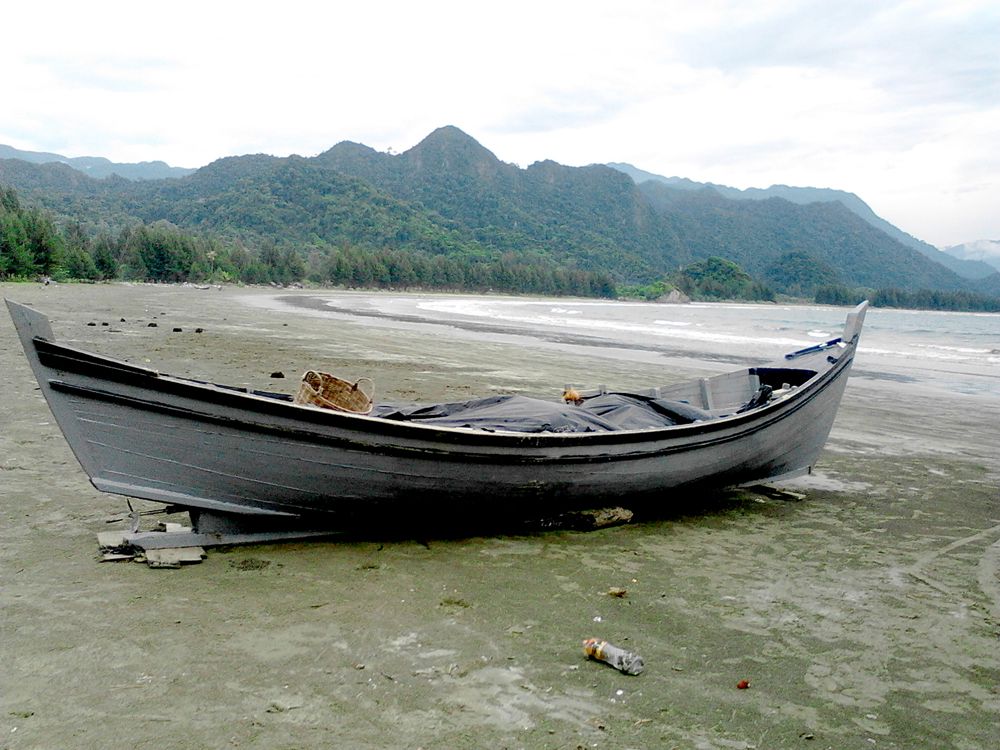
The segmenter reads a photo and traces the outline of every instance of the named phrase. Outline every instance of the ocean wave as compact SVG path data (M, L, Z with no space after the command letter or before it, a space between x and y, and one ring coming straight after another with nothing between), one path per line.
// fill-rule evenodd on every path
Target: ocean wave
M973 347L950 346L948 345L915 343L916 347L940 350L950 352L956 352L966 354L981 354L1000 353L1000 351Z
M758 334L751 335L710 330L690 323L678 325L666 325L661 322L633 322L593 317L582 317L570 319L522 309L527 305L518 301L492 300L462 299L421 301L417 307L426 312L433 312L472 318L487 318L494 322L506 322L514 325L537 326L573 331L579 333L614 335L613 339L625 345L631 343L622 339L622 335L628 334L640 340L651 335L660 338L706 343L740 345L770 345L784 349L794 349L809 343L801 338L778 337Z

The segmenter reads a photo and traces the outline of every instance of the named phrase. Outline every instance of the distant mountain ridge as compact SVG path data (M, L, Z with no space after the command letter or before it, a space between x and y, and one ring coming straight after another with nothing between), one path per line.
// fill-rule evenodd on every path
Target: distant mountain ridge
M450 126L438 129L402 154L383 153L359 143L343 142L312 158L253 155L223 158L178 179L131 181L117 177L94 181L64 164L33 164L17 159L0 159L0 180L69 222L82 221L101 228L121 228L137 222L169 221L180 227L244 240L296 247L306 254L332 247L394 248L433 255L457 254L497 259L505 255L546 259L556 266L611 273L621 283L646 283L660 279L688 263L715 255L736 261L758 278L767 278L779 292L789 287L788 269L815 266L811 278L796 277L795 287L803 290L822 282L854 286L977 291L1000 295L1000 273L977 281L962 277L863 218L842 200L793 201L783 196L751 201L692 181L640 180L610 166L567 167L552 161L537 162L524 169L502 161L465 132Z
M35 164L58 163L65 164L91 177L99 179L116 175L129 180L145 180L183 177L196 170L171 166L162 161L151 161L135 163L116 163L102 157L66 157L55 153L24 151L0 143L0 159L19 159Z
M942 248L944 252L956 258L969 262L974 262L986 264L995 269L1000 271L1000 240L991 240L985 239Z
M797 187L782 185L773 185L767 188L752 188L742 189L711 183L700 183L686 178L661 176L637 168L627 163L608 163L610 167L617 169L628 175L638 184L652 180L679 190L700 190L707 187L715 190L725 197L734 200L765 200L775 197L782 198L796 204L837 201L870 224L903 244L908 246L965 278L976 280L986 278L998 270L979 259L945 252L904 232L879 216L861 199L853 193L829 188Z

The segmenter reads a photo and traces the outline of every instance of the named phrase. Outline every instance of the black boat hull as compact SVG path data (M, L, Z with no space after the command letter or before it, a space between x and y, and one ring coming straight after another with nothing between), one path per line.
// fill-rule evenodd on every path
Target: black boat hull
M98 490L218 514L308 520L311 525L334 526L346 518L392 513L447 513L471 517L497 513L538 514L627 503L629 498L668 505L683 488L728 486L801 472L813 464L828 437L847 381L864 315L864 305L850 315L844 339L796 356L794 368L815 373L780 398L744 413L654 430L576 434L484 432L401 422L300 406L268 395L163 375L155 371L56 343L44 315L8 300L7 304L42 392L77 459ZM758 372L754 369L701 382L698 387L724 393ZM787 362L758 370L779 381Z

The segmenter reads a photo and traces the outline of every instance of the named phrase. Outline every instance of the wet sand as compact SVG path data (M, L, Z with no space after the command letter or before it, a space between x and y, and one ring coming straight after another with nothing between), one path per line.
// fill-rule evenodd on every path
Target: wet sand
M210 551L203 564L163 572L132 563L97 563L96 532L123 528L124 500L95 492L76 463L36 388L5 310L0 315L3 397L0 410L0 748L475 748L784 748L994 748L1000 735L1000 402L958 394L951 399L879 377L853 377L818 472L793 484L799 502L745 490L677 500L679 509L626 526L587 532L472 533L446 538L369 537ZM179 375L292 392L297 375L311 366L375 378L380 399L426 402L499 392L557 393L565 382L633 385L665 381L659 357L586 356L548 342L484 334L480 339L441 328L327 320L245 304L243 297L273 295L274 290L108 285L0 285L0 295L34 305L50 316L59 339ZM579 642L594 635L641 653L646 672L633 678L583 658ZM670 378L716 372L718 363L693 364Z

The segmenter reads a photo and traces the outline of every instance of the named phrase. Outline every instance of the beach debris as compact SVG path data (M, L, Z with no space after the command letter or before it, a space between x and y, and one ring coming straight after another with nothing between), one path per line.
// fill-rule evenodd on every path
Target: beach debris
M106 531L97 533L99 549L102 555L101 562L114 561L131 560L135 558L139 551L124 540L124 532L116 531Z
M265 709L267 713L282 713L301 708L304 706L304 702L298 699L287 699L285 700L276 700L271 702L269 706Z
M172 330L172 332L178 333L183 332L183 329L180 327L174 327Z
M531 526L548 529L565 529L583 531L595 530L629 523L632 519L634 514L631 510L621 507L607 507L609 508L590 509L568 512L531 522Z
M580 521L581 527L597 529L630 523L634 515L632 511L626 508L617 506L605 508L584 510L574 514Z
M181 547L179 548L158 548L146 550L144 554L147 565L151 568L179 568L184 564L201 563L207 555L202 547Z
M736 685L737 689L741 689L742 690L747 689L751 686L749 680L745 679L741 679Z
M447 597L442 599L438 606L443 607L471 608L472 606L469 602L461 598L453 597Z
M618 598L625 598L627 595L627 589L620 587L612 587L608 589L607 594L610 596Z
M111 562L130 561L135 560L138 554L137 550L129 553L107 552L102 552L100 562Z
M274 371L269 375L273 379L281 379L285 378L284 372L280 371Z
M806 499L808 495L769 485L759 484L745 488L751 491L772 499L794 501L801 501Z
M583 640L583 651L588 658L603 662L628 675L639 675L644 669L644 663L642 657L630 651L623 649L604 640L593 638Z
M149 322L147 325L147 327L149 327L153 328L158 327L158 324L155 322Z
M203 333L204 331L204 329L200 327L199 327L195 329L195 333L198 334Z
M270 565L272 561L250 557L238 560L230 560L229 565L236 570L245 571L259 571L267 569Z
M101 555L100 562L128 561L145 562L149 568L179 568L183 565L200 563L207 557L203 547L192 547L160 548L144 550L134 546L125 540L125 532L119 531L98 532L98 544ZM191 532L191 528L177 523L161 522L155 531L167 533ZM131 529L134 534L136 529ZM138 520L137 514L134 520Z

